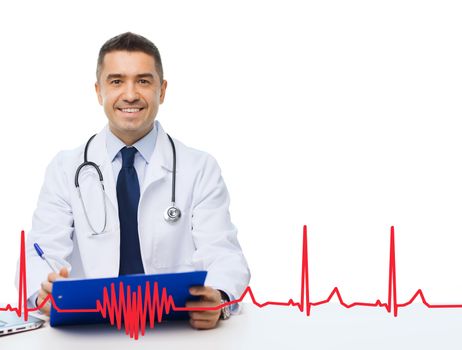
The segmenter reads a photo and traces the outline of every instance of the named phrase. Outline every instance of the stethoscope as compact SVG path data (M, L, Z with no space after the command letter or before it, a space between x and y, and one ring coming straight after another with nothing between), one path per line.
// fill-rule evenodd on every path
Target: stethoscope
M78 192L87 222L93 232L91 235L99 235L105 232L107 221L107 207L104 184L102 172L97 164L88 160L87 156L89 145L96 135L95 133L87 142L84 151L84 162L80 164L75 173L75 186ZM104 224L102 230L96 231L90 220L81 194L79 182L79 177L81 169L86 166L94 167L98 175L103 199L104 211ZM173 156L172 188L171 195L171 205L164 211L164 219L169 223L175 223L181 218L181 211L175 204L176 173L176 151L174 143L171 137L167 134L169 140L171 144Z

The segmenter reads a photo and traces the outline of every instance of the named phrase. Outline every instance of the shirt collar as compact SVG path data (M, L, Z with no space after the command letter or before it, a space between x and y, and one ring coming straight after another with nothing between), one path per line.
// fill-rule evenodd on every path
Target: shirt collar
M148 163L154 151L157 138L158 130L158 123L159 122L155 121L153 129L147 134L142 138L132 145L138 150L138 151L145 161ZM112 163L115 158L122 148L127 146L118 137L113 134L109 127L107 129L106 141L106 145L109 158Z

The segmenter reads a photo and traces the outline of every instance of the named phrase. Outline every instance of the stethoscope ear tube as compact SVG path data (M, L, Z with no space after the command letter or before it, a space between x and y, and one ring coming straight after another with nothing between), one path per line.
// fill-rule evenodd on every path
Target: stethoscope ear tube
M102 234L105 231L107 223L107 209L105 192L103 183L102 181L100 182L102 190L101 191L103 204L104 212L104 223L102 228L100 231L96 231L96 230L91 223L90 219L89 218L88 213L81 194L80 187L77 187L78 192L79 196L87 222L90 227L92 231L91 235L94 236Z
M171 206L167 208L164 214L164 218L167 222L171 223L175 223L180 219L181 215L181 211L175 204L176 177L176 149L173 140L168 133L167 135L172 147L173 160L172 169L172 181Z
M96 163L89 161L87 157L89 145L93 139L97 135L95 134L87 141L84 152L84 163L80 164L75 173L75 186L77 189L86 219L92 231L92 235L97 235L101 234L105 231L107 223L107 208L103 177L102 173L99 167ZM101 187L102 198L104 210L104 222L103 227L100 231L96 231L91 222L89 218L87 210L82 197L79 182L79 177L81 169L85 167L85 166L89 166L94 168L98 175Z
M94 168L97 172L101 183L103 182L103 176L100 170L98 165L93 162L89 162L87 157L88 153L88 149L91 142L97 134L93 134L88 140L85 146L84 153L84 161L77 169L75 173L75 187L79 189L79 182L78 180L81 169L86 166L90 166ZM80 189L79 192L80 194Z
M79 188L79 182L78 180L81 169L86 166L90 166L94 168L98 174L99 180L103 186L104 189L103 181L103 177L102 173L99 168L99 167L96 163L87 161L81 164L80 164L76 171L75 176L75 187L78 188Z
M172 186L171 201L173 204L174 207L175 199L176 179L176 151L175 146L173 140L170 136L171 135L167 134L168 137L172 147L173 161L172 168L173 173L172 174Z

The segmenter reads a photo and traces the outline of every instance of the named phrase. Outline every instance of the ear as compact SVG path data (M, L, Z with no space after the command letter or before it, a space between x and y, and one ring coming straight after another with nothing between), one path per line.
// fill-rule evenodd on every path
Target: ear
M167 87L167 81L165 80L164 79L161 85L160 100L161 105L164 101L165 96Z
M101 87L98 81L96 82L95 83L95 90L97 95L98 101L100 105L103 105L103 99L101 93Z

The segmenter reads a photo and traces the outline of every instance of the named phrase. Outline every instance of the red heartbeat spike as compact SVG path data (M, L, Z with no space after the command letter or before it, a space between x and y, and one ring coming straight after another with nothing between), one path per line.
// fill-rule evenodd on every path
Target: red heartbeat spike
M22 311L24 308L24 318L27 322L28 318L27 299L26 267L25 254L22 252L25 252L25 235L24 231L21 231L21 244L20 248L21 252L20 261L20 270L24 272L19 275L19 296L17 313L18 317L22 315Z
M146 282L143 299L142 287L138 286L133 292L128 285L125 291L123 283L119 283L119 294L118 298L113 282L110 287L110 292L104 287L102 300L96 300L96 309L60 309L56 304L52 296L48 295L37 308L28 309L27 302L26 265L24 231L21 232L20 261L18 307L14 308L9 304L4 308L0 308L0 311L8 311L15 312L19 316L23 315L27 321L29 312L39 310L49 301L58 312L74 313L89 312L100 313L104 319L109 317L109 322L120 330L124 321L126 334L135 339L139 339L139 334L144 335L147 321L149 316L149 327L154 328L156 322L161 323L164 315L168 315L172 311L197 311L218 310L225 306L229 306L241 302L248 295L254 305L260 308L268 306L276 306L297 307L300 312L304 312L310 317L312 307L318 306L329 303L336 296L340 304L347 309L358 306L367 307L383 307L390 314L393 310L393 315L397 318L399 308L410 306L419 297L424 305L429 308L462 308L462 304L430 304L426 299L422 290L418 289L409 301L402 303L397 302L396 266L395 247L395 231L392 225L390 232L390 246L387 303L382 303L379 299L375 303L361 302L345 303L339 290L336 286L325 300L314 302L310 300L308 240L306 224L303 229L302 259L300 293L300 302L294 302L292 298L287 302L268 301L263 303L257 301L249 285L238 299L213 307L203 307L191 308L175 306L173 298L163 287L161 292L156 281L151 289L150 282Z
M305 304L306 306L306 315L308 316L310 315L311 307L309 292L310 291L309 286L309 268L308 251L307 228L306 224L303 228L303 242L302 261L302 265L301 288L301 293L300 304L299 308L301 312L305 310Z
M395 251L394 230L394 226L391 227L390 247L389 278L389 285L388 308L389 313L393 308L393 313L396 318L398 314L397 296L396 277L396 268Z

